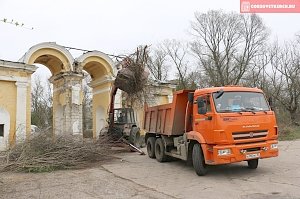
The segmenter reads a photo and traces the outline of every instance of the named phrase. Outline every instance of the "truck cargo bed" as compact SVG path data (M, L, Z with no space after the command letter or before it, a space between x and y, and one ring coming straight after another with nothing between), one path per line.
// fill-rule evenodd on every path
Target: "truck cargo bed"
M144 129L148 132L160 134L165 135L182 135L185 130L185 121L186 107L188 100L188 93L194 90L182 90L180 91L174 92L173 97L173 102L168 104L160 105L152 107L145 107Z

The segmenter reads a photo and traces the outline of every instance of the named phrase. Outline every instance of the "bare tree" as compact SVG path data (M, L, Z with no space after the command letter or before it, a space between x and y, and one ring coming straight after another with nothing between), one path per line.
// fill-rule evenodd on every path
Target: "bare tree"
M280 102L281 105L289 112L291 120L293 124L299 125L296 115L299 109L300 97L300 50L300 46L297 42L294 41L290 42L286 42L283 47L279 47L278 44L273 47L273 52L274 56L271 62L272 66L272 73L270 73L269 77L272 87L272 94L275 99Z
M192 30L191 34L195 37L191 48L198 60L198 63L201 68L209 78L211 85L216 86L235 84L239 84L244 75L253 68L253 61L257 55L258 56L268 37L268 31L261 18L256 15L243 15L235 13L225 13L221 11L210 11L206 13L195 13L195 20L192 24Z
M164 52L167 54L171 65L174 65L176 69L176 75L178 79L178 86L177 84L178 89L184 89L188 88L187 78L188 74L188 63L187 59L188 51L188 45L179 41L175 40L165 40L162 45L163 45Z
M246 86L253 87L257 87L263 89L265 93L269 96L270 96L270 82L268 78L268 75L270 71L267 70L270 65L272 58L273 58L272 47L267 46L267 47L262 49L261 53L255 57L252 61L253 66L251 70L247 71L247 72L241 80L241 83Z
M210 85L208 83L209 81L207 76L203 74L204 73L197 69L192 69L194 70L189 71L187 75L186 81L187 85L187 88L185 89L191 89L193 90L201 88L209 87Z
M32 106L31 111L32 112L31 117L32 124L33 124L41 128L43 128L48 127L52 125L52 89L51 85L49 81L46 82L46 85L44 85L39 76L36 76L34 83L33 81L33 86L31 94L32 101L31 99Z
M168 73L168 68L169 68L167 64L167 55L166 51L163 50L161 46L156 47L158 48L154 48L150 54L148 61L147 66L151 74L155 80L164 81L167 79Z
M92 88L88 86L88 83L91 82L91 76L87 73L86 72L83 81L83 95L82 110L83 108L82 115L83 127L84 131L92 129Z

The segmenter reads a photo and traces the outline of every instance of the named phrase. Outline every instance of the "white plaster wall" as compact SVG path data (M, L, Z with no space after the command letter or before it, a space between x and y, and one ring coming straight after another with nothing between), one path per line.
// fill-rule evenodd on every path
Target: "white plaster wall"
M75 120L77 121L73 122L72 128L73 132L72 130L73 134L80 134L81 133L80 130L80 125L79 120Z
M26 109L27 102L26 104L27 98L27 91L28 83L26 82L22 82L18 81L16 82L17 92L17 97L16 124L16 140L17 142L21 142L25 141L26 135L26 113L27 107Z
M0 139L0 151L6 150L8 147L9 134L10 126L10 115L6 110L6 109L0 107L0 124L4 124L4 137L1 136Z
M63 132L62 132L64 128L64 122L63 111L63 107L61 105L57 105L56 107L56 111L53 113L54 125L55 125L54 128L54 133L57 135L62 135Z
M106 120L106 116L105 109L103 107L99 106L98 108L97 106L96 113L96 122L97 120L96 125L96 139L98 138L100 133L101 129L105 127L106 123L105 118Z
M81 105L83 103L80 101L80 97L81 85L77 84L74 86L72 86L72 103L77 105Z

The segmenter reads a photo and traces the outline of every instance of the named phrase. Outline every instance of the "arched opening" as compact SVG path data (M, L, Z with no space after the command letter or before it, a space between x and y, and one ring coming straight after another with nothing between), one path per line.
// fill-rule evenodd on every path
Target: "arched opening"
M41 55L39 58L38 56L34 62L35 63L41 64L45 66L50 70L52 75L56 75L61 72L65 70L64 69L62 61L58 58L52 55L46 54L45 55Z
M47 118L45 122L41 123L45 126L52 126L53 131L55 134L68 133L74 133L74 130L81 133L81 125L77 124L79 123L81 124L81 106L79 101L80 94L81 84L79 84L79 92L78 90L76 82L81 82L81 75L74 77L69 73L73 71L73 64L74 60L71 54L64 48L60 46L55 43L42 43L34 46L22 57L20 61L29 64L38 64L42 70L47 71L44 67L48 68L51 74L49 80L52 84L53 89L52 96L48 94L48 98L52 97L52 119ZM72 109L72 102L80 106L80 108L76 107L79 111ZM47 82L41 82L40 90L44 90L49 89L41 86L47 84ZM50 105L51 100L43 100L49 104L44 104L48 109ZM34 81L33 86L36 86L36 83L40 80L37 78L33 78ZM35 93L40 96L45 97L45 92ZM52 120L52 125L48 123ZM70 99L74 100L70 103ZM35 117L33 114L33 119Z
M93 81L98 80L102 78L104 77L102 76L109 75L109 71L107 71L107 69L100 63L96 61L90 61L84 65L83 70L85 70L89 75L90 73L91 78Z
M68 69L64 65L64 60L58 56L55 56L57 52L54 50L52 51L48 49L41 49L33 53L31 60L32 64L36 64L42 70L44 77L43 79L39 79L38 75L37 71L33 74L34 78L32 84L33 84L32 101L32 109L36 113L31 115L34 123L31 124L36 123L38 127L43 129L47 129L51 128L55 134L62 134L66 124L63 122L65 121L64 117L63 106L66 99L64 99L65 95L61 95L64 93L64 80L58 78L59 74L66 71ZM48 72L48 76L44 74ZM41 56L36 57L37 54ZM34 74L37 73L37 75Z
M82 87L83 98L82 103L82 117L83 125L82 123L83 131L83 137L86 138L92 138L93 136L93 110L92 112L93 108L92 99L93 98L92 89L89 85L91 83L92 79L90 75L87 71L83 70L84 78L83 76Z
M97 138L99 134L101 129L107 125L107 119L108 115L107 114L110 101L110 93L113 80L112 76L116 73L112 60L104 54L100 52L95 51L93 52L89 52L83 55L76 60L81 63L82 69L87 72L90 76L90 81L88 84L92 90L92 112L93 138Z
M70 53L69 51L68 51L63 47L53 42L44 42L46 43L41 43L34 46L29 49L28 52L18 61L28 64L33 64L35 63L42 64L49 68L53 75L55 75L61 72L73 71L73 65L74 59Z
M49 80L52 75L52 74L48 67L45 66L41 64L35 64L38 68L33 74L31 78L31 122L32 128L33 128L35 132L37 128L40 129L45 129L52 128L53 120L53 86L51 82Z
M60 81L55 81L55 76L62 72L62 62L58 58L51 55L42 55L32 62L39 67L37 71L33 74L32 83L32 111L31 124L35 125L44 130L49 130L51 129L55 132L63 133L61 131L64 125L63 122L64 118L62 109L61 104L59 101L60 95L61 90L63 86Z
M107 111L109 106L111 86L114 79L113 77L117 72L111 59L106 55L98 51L94 51L86 53L77 58L75 62L71 54L65 48L54 43L42 43L32 47L19 61L29 64L41 64L49 69L51 73L50 81L53 85L53 93L52 97L53 101L53 112L52 110L53 118L53 132L56 134L66 133L77 134L83 134L83 125L85 129L91 129L92 125L92 136L96 139L96 131L105 126L107 117ZM88 124L85 119L83 113L83 95L85 85L91 91L87 91L92 93L91 111L89 110L84 112L85 115L87 112L92 113L92 124ZM91 78L83 84L84 72ZM121 103L117 95L116 100L119 107Z

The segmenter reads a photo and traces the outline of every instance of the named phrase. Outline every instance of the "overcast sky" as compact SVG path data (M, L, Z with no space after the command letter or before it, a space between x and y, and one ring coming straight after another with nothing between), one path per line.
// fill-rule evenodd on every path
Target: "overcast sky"
M232 11L239 12L240 0L211 0L207 1L193 0L79 0L0 0L0 19L6 18L9 20L14 19L20 23L24 23L26 27L33 27L33 30L18 27L0 22L0 59L16 61L32 46L41 42L56 42L61 45L91 50L99 50L103 52L113 54L128 53L133 51L138 45L145 44L155 44L167 39L175 39L188 40L189 36L188 31L190 27L190 21L194 19L194 11L205 12L211 9L222 9L225 11ZM272 37L278 37L279 41L293 38L295 34L300 31L300 14L259 14L263 19L272 32ZM76 57L81 52L71 52Z

